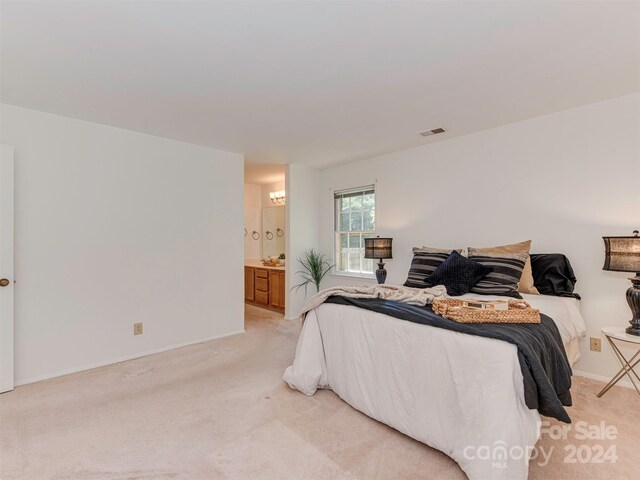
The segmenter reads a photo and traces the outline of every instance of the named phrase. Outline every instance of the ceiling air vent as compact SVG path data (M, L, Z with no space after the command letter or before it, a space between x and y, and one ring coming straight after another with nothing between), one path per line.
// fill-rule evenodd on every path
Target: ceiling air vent
M425 137L429 136L446 132L447 131L443 128L436 128L431 130L425 131L420 133L420 135Z

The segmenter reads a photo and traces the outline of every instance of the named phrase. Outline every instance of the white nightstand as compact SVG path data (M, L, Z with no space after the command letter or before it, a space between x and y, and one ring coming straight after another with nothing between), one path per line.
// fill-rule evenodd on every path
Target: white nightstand
M627 334L624 327L605 327L602 331L612 348L622 366L621 370L611 379L611 381L597 394L597 398L603 395L626 374L640 396L640 378L634 369L640 362L640 336ZM634 345L637 350L629 359L626 358L615 343L616 341Z

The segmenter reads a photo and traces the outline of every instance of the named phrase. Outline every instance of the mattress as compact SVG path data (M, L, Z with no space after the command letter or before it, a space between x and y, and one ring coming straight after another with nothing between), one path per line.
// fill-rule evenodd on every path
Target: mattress
M541 416L525 405L523 381L515 346L499 340L479 337L399 320L382 314L345 305L324 304L308 313L299 338L294 363L284 372L284 379L290 386L312 396L318 388L330 388L349 404L371 417L445 453L457 461L470 479L493 478L497 479L526 478L528 471L528 455L499 459L482 457L476 453L482 448L514 451L531 452L539 436ZM572 345L586 331L576 299L545 296L525 295L525 300L553 319L557 325L565 345ZM466 298L479 298L468 294Z

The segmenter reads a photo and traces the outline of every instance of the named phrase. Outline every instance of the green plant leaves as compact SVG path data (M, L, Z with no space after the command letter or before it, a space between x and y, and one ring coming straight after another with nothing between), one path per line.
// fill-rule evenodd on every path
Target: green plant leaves
M295 273L303 279L301 283L292 287L292 290L298 290L304 286L306 295L308 286L312 284L316 286L316 291L319 292L321 282L324 276L335 266L325 259L325 254L320 254L313 249L311 249L306 251L303 259L299 258L298 259L303 269Z

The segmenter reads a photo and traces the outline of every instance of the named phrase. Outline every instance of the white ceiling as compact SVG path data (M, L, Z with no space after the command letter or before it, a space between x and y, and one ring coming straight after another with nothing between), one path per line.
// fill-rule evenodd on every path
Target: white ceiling
M69 2L1 2L1 97L3 102L246 154L248 162L301 164L324 166L428 143L640 90L640 2L203 2ZM448 133L428 138L418 136L418 132L437 127L447 127Z

